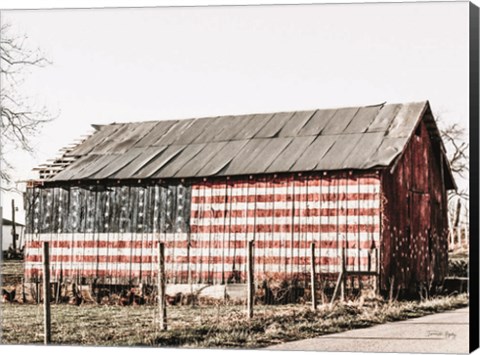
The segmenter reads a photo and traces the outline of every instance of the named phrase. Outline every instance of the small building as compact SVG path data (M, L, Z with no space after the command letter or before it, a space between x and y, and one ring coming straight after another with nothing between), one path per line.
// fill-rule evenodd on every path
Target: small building
M380 289L387 290L391 287L409 289L442 282L447 273L448 241L447 190L456 188L442 141L428 101L402 104L384 104L372 106L133 123L118 123L94 126L95 132L75 146L66 150L60 159L40 168L40 179L30 182L26 192L27 216L25 271L27 278L34 279L42 273L42 241L50 241L52 279L61 277L100 284L150 284L156 280L158 242L165 242L167 278L169 283L240 283L245 281L247 240L254 240L254 267L256 281L309 280L310 245L315 242L317 276L323 280L336 280L344 259L346 271L358 275L378 275Z
M7 251L13 247L13 236L12 232L13 228L13 223L10 219L3 218L2 221L2 251ZM25 226L21 223L15 222L15 232L17 236L16 245L18 249L22 248L24 243L24 232Z

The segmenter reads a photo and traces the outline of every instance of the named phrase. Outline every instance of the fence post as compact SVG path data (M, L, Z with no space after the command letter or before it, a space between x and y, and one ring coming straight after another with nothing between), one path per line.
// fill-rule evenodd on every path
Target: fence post
M47 345L51 343L51 324L50 301L51 292L50 283L50 279L49 256L49 243L44 241L43 246L43 290L44 312L44 344Z
M255 293L254 287L254 283L253 260L253 241L248 241L247 258L247 283L248 287L247 300L247 305L248 317L250 320L253 316L254 293Z
M345 301L346 295L345 296L346 290L346 270L345 253L345 249L346 248L342 247L341 267L341 272L343 276L341 282L341 295L342 301Z
M381 284L380 277L380 269L379 250L378 248L375 248L375 269L376 275L375 280L374 291L375 289L375 294L378 295L380 294L380 288Z
M464 232L465 240L464 242L468 249L469 245L469 230L467 226L467 224L465 224L464 227Z
M167 330L167 313L166 308L165 285L165 260L164 243L160 241L159 245L158 266L158 278L157 282L158 292L158 301L160 321L160 328L163 330Z
M454 232L453 232L454 230L452 226L451 225L449 229L450 239L449 237L450 241L450 244L448 250L454 250Z
M311 260L310 264L311 268L311 283L312 303L312 309L315 310L317 309L316 285L315 261L315 243L311 242Z
M12 246L15 257L17 254L17 250L16 231L15 212L15 200L13 199L11 200L12 216Z

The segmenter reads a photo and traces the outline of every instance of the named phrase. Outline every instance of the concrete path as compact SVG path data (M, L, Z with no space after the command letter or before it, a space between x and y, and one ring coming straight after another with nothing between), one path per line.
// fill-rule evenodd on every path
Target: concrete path
M469 307L456 310L413 319L374 326L369 328L359 329L298 341L290 342L273 346L267 349L275 350L337 351L360 352L395 352L418 353L468 353L469 341Z

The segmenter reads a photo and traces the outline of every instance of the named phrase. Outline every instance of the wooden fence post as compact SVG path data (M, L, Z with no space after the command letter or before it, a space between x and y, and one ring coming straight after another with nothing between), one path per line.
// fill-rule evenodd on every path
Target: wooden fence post
M341 295L342 301L344 301L346 297L345 292L346 294L346 270L345 253L345 249L346 248L342 247L341 266L341 271L343 278L342 276L341 285Z
M469 230L466 224L464 226L464 232L465 240L464 242L467 247L469 246Z
M50 301L51 292L50 283L50 279L49 256L49 243L44 241L43 246L43 290L44 312L44 344L47 345L51 343L51 324Z
M452 226L450 226L449 231L449 237L450 237L449 239L450 241L448 250L454 250L454 232L453 232L454 230Z
M17 237L16 230L15 214L16 210L15 205L15 200L13 199L11 200L12 216L12 246L15 257L17 254L17 246L16 235Z
M380 294L380 267L379 252L378 248L375 248L375 271L376 273L374 291L375 289L375 294L378 295Z
M315 243L311 242L311 260L310 264L311 268L311 283L312 303L312 309L315 310L317 309L316 285L315 261Z
M158 292L158 301L160 321L160 328L163 330L167 330L167 320L166 299L165 294L166 290L165 283L165 252L164 243L160 241L159 245L158 266L158 278L157 282Z
M339 290L341 287L340 285L342 284L344 275L342 270L340 270L339 273L334 291L334 292L331 299L331 303L332 305L337 297Z
M250 320L253 316L254 293L255 293L254 287L254 283L253 260L253 241L248 241L247 258L247 283L248 287L247 296L247 305L248 317Z

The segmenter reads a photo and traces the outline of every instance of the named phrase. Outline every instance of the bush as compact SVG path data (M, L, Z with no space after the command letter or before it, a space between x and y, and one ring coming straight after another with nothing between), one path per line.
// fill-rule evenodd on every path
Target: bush
M448 276L457 277L468 277L468 259L466 258L458 258L456 259L451 259L449 260L448 269Z

